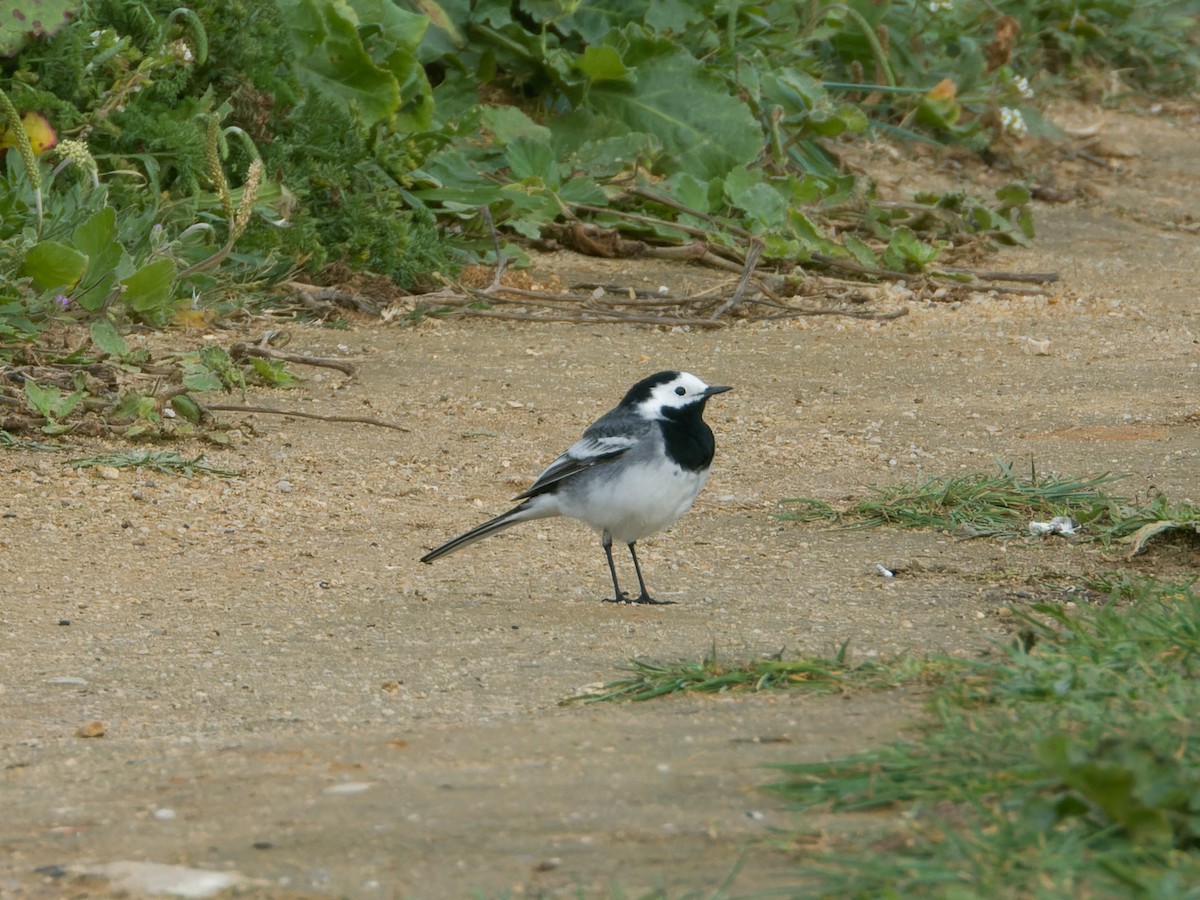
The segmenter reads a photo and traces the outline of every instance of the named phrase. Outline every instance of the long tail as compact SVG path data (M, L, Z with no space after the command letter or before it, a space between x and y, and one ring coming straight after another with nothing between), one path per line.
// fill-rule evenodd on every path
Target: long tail
M421 557L422 563L431 563L442 556L449 554L493 534L524 521L552 516L560 514L556 503L547 502L549 495L541 495L525 501L507 512L459 536L452 539Z

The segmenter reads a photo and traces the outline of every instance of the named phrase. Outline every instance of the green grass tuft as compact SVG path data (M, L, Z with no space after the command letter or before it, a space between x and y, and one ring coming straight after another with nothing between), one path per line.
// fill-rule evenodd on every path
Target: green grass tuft
M841 848L806 867L805 874L824 879L818 896L877 897L908 895L946 897L1194 897L1200 876L1200 718L1200 594L1184 583L1129 579L1106 605L1073 613L1043 605L1023 617L1029 638L994 660L962 663L958 676L946 678L934 697L935 724L915 739L835 762L786 766L787 779L776 787L801 810L820 806L836 810L889 809L898 814L876 848Z
M633 660L625 668L631 676L606 683L599 691L568 698L563 702L644 701L671 694L688 692L709 693L795 689L829 693L838 693L854 690L880 690L918 679L934 680L946 662L901 656L893 660L870 660L856 664L849 659L848 644L843 644L834 657L809 656L786 660L780 655L747 661L720 660L715 648L700 661L682 661L662 664Z
M1120 539L1136 540L1140 530L1145 539L1167 529L1196 529L1200 513L1191 503L1172 504L1162 495L1144 503L1106 492L1103 487L1126 476L1106 474L1077 478L1032 476L1026 479L1015 475L1009 465L1001 464L1001 473L991 476L975 473L960 476L932 478L917 484L904 484L873 490L872 496L839 511L824 501L808 498L785 500L794 510L780 515L785 520L803 522L828 521L851 529L887 526L941 530L963 536L1012 536L1029 533L1029 523L1063 517L1074 519L1082 526L1082 536L1107 544Z
M128 451L96 455L89 457L70 460L68 464L74 467L81 468L100 466L109 466L115 468L147 468L166 474L173 474L191 477L198 472L223 477L235 477L240 473L214 468L203 463L204 457L202 453L189 460L177 452L162 450L132 450Z

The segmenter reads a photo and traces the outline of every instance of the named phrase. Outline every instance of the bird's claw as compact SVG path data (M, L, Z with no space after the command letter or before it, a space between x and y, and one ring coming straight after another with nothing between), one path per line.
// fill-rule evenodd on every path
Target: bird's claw
M665 601L655 599L644 593L635 598L631 598L626 592L622 592L618 598L605 598L603 602L612 603L619 603L649 605L674 605L674 601Z

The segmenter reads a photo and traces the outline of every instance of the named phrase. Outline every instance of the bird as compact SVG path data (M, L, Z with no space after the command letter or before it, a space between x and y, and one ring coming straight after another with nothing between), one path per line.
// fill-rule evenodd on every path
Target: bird
M585 430L579 440L551 462L529 488L512 499L520 501L515 507L426 553L420 560L426 564L521 522L557 516L578 518L600 533L615 596L604 601L664 605L672 602L653 599L647 590L635 548L636 541L670 526L690 508L707 480L715 449L714 433L702 417L710 397L731 390L731 386L710 386L692 373L670 370L651 375L634 384L619 403ZM614 540L628 546L641 592L632 598L620 588L612 551Z

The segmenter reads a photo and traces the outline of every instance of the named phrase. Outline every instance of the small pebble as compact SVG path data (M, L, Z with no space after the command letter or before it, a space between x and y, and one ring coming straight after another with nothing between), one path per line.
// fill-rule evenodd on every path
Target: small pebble
M361 793L371 789L375 784L371 782L347 782L331 786L325 789L324 793L331 795L345 795Z
M104 723L99 720L94 720L81 727L75 732L75 736L81 738L99 738L104 736L106 732L106 727Z
M290 493L293 489L291 482L286 480L281 480L276 483L276 488L281 492L286 493Z

